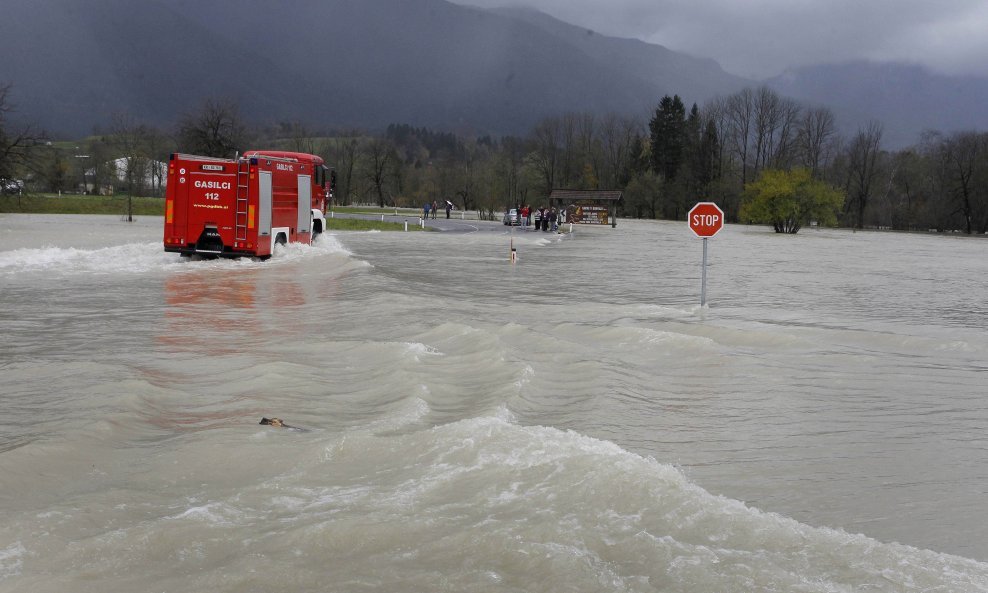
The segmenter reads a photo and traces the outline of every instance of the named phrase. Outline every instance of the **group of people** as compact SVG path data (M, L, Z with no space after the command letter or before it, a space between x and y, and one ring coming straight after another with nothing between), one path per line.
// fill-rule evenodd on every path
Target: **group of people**
M561 214L555 207L542 207L535 209L527 205L520 205L516 207L516 211L518 218L518 224L523 227L531 226L533 217L534 221L535 230L550 231L557 232Z
M438 202L434 200L431 204L427 202L425 203L423 208L424 214L423 218L428 219L430 218L430 212L432 219L436 219L439 208ZM453 205L446 199L445 204L446 218L449 219Z

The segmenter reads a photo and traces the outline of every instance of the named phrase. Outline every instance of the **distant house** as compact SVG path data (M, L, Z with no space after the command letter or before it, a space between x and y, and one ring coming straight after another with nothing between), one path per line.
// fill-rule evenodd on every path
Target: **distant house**
M101 195L112 195L116 190L127 191L135 190L139 193L158 196L163 195L166 181L167 163L141 157L135 158L122 157L105 163L99 171L96 167L87 170L85 174L85 192L90 193L97 193ZM130 184L140 187L131 188Z
M24 187L24 180L14 179L0 178L0 194L17 194L21 193Z

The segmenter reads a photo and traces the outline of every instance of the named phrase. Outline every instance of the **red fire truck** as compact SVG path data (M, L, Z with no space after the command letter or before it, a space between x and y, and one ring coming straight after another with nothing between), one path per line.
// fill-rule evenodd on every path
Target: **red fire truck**
M331 196L334 175L325 166L322 158L309 154L280 151L250 151L232 160L175 153L170 156L167 182L164 233L164 250L185 256L228 257L250 256L265 259L271 255L275 245L291 242L311 243L314 237L325 229L324 213Z

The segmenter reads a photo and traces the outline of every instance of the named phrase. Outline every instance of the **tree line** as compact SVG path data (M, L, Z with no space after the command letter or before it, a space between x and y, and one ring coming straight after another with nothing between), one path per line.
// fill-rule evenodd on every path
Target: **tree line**
M622 189L621 216L681 220L696 201L716 201L733 222L767 222L785 233L811 222L857 228L988 232L988 134L971 131L924 133L913 147L891 151L882 146L883 124L873 121L850 135L841 134L834 115L827 107L803 105L766 87L750 88L688 108L677 95L661 97L649 119L575 112L542 119L524 136L495 137L448 133L397 123L375 133L356 129L324 130L304 122L283 122L261 128L249 126L235 101L209 98L166 131L124 114L115 114L107 126L77 143L53 143L31 126L15 127L11 122L10 84L0 88L0 192L15 187L7 180L22 179L35 191L99 191L104 188L144 195L156 192L154 161L165 161L171 151L226 157L255 147L319 153L337 172L336 204L371 203L381 206L416 206L443 199L494 218L511 204L543 205L551 189ZM792 220L780 222L771 218L783 209Z

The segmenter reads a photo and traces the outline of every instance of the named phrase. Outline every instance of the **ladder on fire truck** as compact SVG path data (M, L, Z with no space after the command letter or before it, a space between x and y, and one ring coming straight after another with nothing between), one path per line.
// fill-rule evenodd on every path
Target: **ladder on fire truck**
M236 240L243 241L247 239L247 232L249 219L248 214L249 180L249 167L250 159L244 158L238 158L236 202L236 217L235 221L236 233Z

